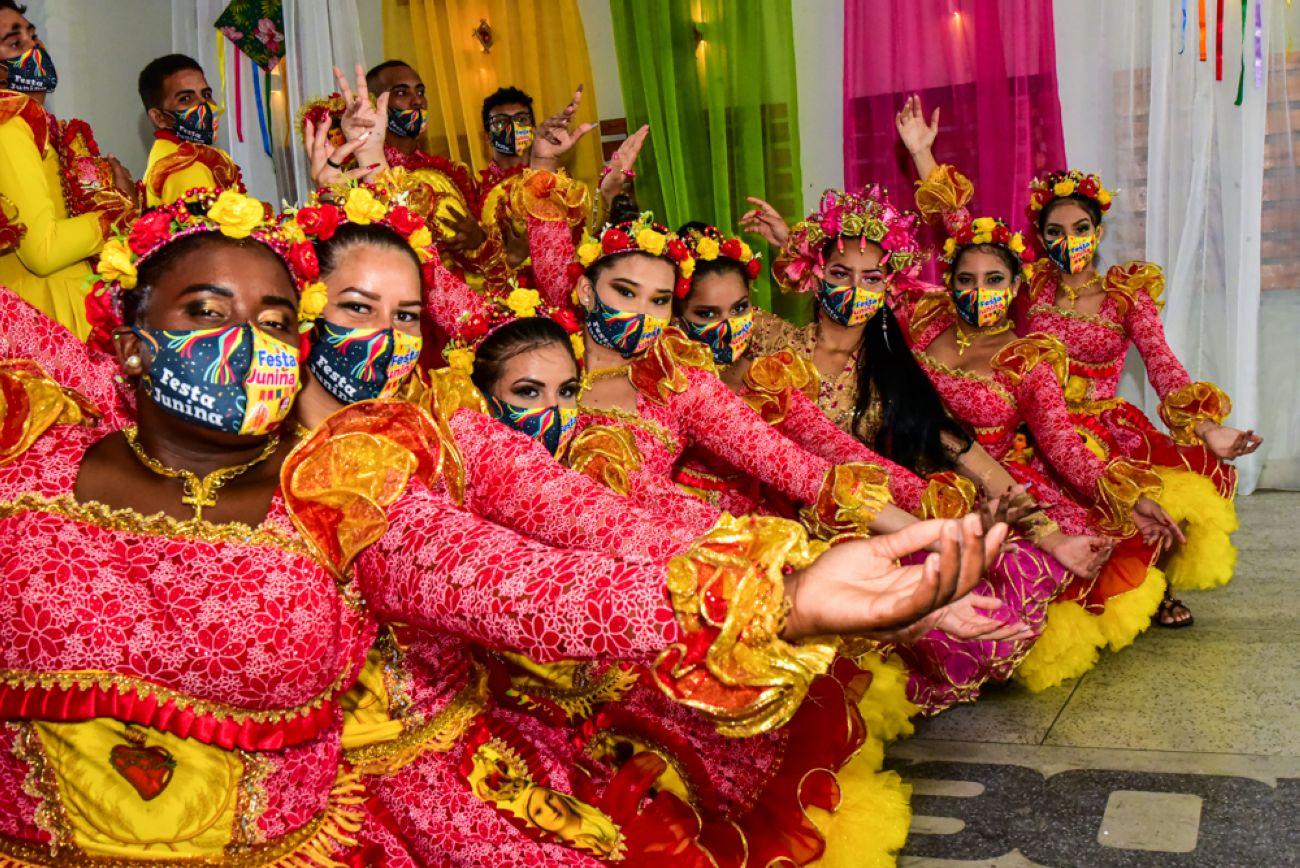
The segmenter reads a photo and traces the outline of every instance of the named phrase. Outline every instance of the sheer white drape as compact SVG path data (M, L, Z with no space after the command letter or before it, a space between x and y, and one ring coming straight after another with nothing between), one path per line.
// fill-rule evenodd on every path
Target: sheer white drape
M273 72L271 103L271 154L266 153L258 124L256 101L261 98L255 89L248 59L239 54L228 40L224 47L226 93L217 96L226 109L216 141L241 167L249 193L271 203L297 202L310 191L308 172L298 140L297 116L300 105L335 89L331 68L336 64L346 70L363 61L356 0L284 0L286 60ZM220 89L219 52L213 23L227 5L227 0L172 0L173 50L195 57L207 72L214 89ZM240 94L243 116L243 134L241 142L235 116L235 63L240 63Z
M1103 251L1113 261L1142 257L1162 265L1167 276L1165 326L1169 342L1194 379L1216 381L1235 401L1229 425L1259 430L1267 439L1260 453L1239 462L1241 490L1248 493L1258 485L1300 487L1296 431L1300 423L1294 343L1300 307L1293 299L1295 288L1272 288L1261 297L1261 217L1264 210L1265 148L1270 89L1282 86L1269 72L1272 25L1283 13L1283 0L1263 0L1265 87L1256 90L1253 79L1253 0L1248 25L1244 105L1234 106L1241 34L1240 6L1224 17L1224 80L1215 81L1213 4L1209 4L1209 61L1198 61L1196 3L1190 3L1185 49L1179 0L1138 3L1122 0L1083 4L1063 0L1055 5L1058 60L1067 149L1072 165L1101 172L1118 190ZM1139 356L1131 355L1122 390L1154 418L1158 402L1146 381Z

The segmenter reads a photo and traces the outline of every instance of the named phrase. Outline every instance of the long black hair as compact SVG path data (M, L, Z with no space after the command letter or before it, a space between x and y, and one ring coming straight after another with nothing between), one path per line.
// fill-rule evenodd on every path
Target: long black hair
M951 466L952 460L943 445L941 434L947 434L957 439L963 450L970 445L970 438L947 413L935 388L912 354L900 324L888 305L882 305L866 326L856 365L857 397L852 418L855 432L871 404L873 387L883 406L882 424L872 447L882 455L915 472L924 474Z

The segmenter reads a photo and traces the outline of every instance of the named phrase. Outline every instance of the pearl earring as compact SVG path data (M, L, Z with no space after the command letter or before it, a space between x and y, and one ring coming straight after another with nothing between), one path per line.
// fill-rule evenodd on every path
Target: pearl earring
M125 361L125 366L128 368L139 368L142 364L142 360L140 356L132 353Z

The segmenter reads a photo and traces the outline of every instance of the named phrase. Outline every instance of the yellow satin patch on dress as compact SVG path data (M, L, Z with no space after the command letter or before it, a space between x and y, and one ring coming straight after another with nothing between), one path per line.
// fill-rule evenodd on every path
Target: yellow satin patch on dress
M370 649L364 666L355 685L341 698L340 703L344 717L342 736L342 746L347 751L391 740L403 733L403 722L393 719L388 687L385 677L386 658L382 649L376 645Z
M141 726L128 726L105 717L77 723L33 722L47 769L54 780L73 843L88 855L134 859L192 857L221 858L236 826L239 788L245 766L236 753Z

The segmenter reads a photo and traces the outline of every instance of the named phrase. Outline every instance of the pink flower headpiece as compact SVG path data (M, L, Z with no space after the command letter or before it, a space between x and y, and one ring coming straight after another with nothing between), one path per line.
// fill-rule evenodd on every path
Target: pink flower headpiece
M921 266L922 252L916 236L919 219L917 214L899 209L889 200L887 191L879 185L869 185L856 192L829 190L824 193L817 210L795 226L773 266L774 275L784 291L812 293L823 279L827 241L835 241L842 249L847 240L880 245L885 253L881 266L888 274L914 277Z

